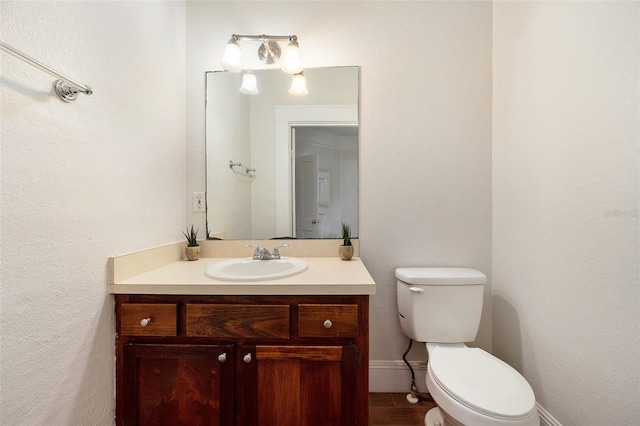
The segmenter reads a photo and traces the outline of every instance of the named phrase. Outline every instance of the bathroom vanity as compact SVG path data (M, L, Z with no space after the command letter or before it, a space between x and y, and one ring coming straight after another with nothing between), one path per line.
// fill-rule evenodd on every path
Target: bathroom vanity
M244 425L366 425L368 417L368 395L369 295L375 293L375 285L359 258L345 263L336 257L306 257L309 267L305 272L284 279L244 283L217 281L203 275L207 266L222 259L204 257L195 263L175 260L144 271L138 270L148 252L135 259L110 258L112 275L110 289L116 300L116 425L171 424ZM158 256L150 255L151 263L158 262Z

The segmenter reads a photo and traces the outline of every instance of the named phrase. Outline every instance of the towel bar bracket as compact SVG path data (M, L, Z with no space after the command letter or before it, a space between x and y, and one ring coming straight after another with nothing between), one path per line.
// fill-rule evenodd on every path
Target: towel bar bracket
M71 85L66 82L61 80L57 80L54 86L56 94L65 102L74 102L77 98L80 91L76 87ZM90 86L84 86L90 90L86 93L91 95L92 91Z

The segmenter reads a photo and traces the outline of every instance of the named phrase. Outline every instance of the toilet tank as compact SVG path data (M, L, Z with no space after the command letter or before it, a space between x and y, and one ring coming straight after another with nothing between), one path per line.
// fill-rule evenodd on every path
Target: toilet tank
M422 342L445 343L463 343L475 340L481 319L484 289L487 279L482 272L467 268L420 267L422 268L396 268L397 288L397 299L399 318L402 331L410 338Z

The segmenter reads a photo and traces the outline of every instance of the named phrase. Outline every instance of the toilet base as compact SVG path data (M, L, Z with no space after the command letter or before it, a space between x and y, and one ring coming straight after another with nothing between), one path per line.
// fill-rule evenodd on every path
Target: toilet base
M445 426L444 419L439 408L436 407L431 409L426 413L424 422L425 426Z

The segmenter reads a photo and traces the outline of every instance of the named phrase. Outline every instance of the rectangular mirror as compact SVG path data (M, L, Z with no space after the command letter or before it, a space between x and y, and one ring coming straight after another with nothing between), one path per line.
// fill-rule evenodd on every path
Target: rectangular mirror
M227 239L318 238L341 238L341 221L350 224L353 238L358 238L358 169L359 67L341 67L311 68L304 70L308 94L304 96L294 96L288 93L292 77L278 69L255 70L259 94L252 95L241 93L242 73L206 72L206 197L208 238Z

